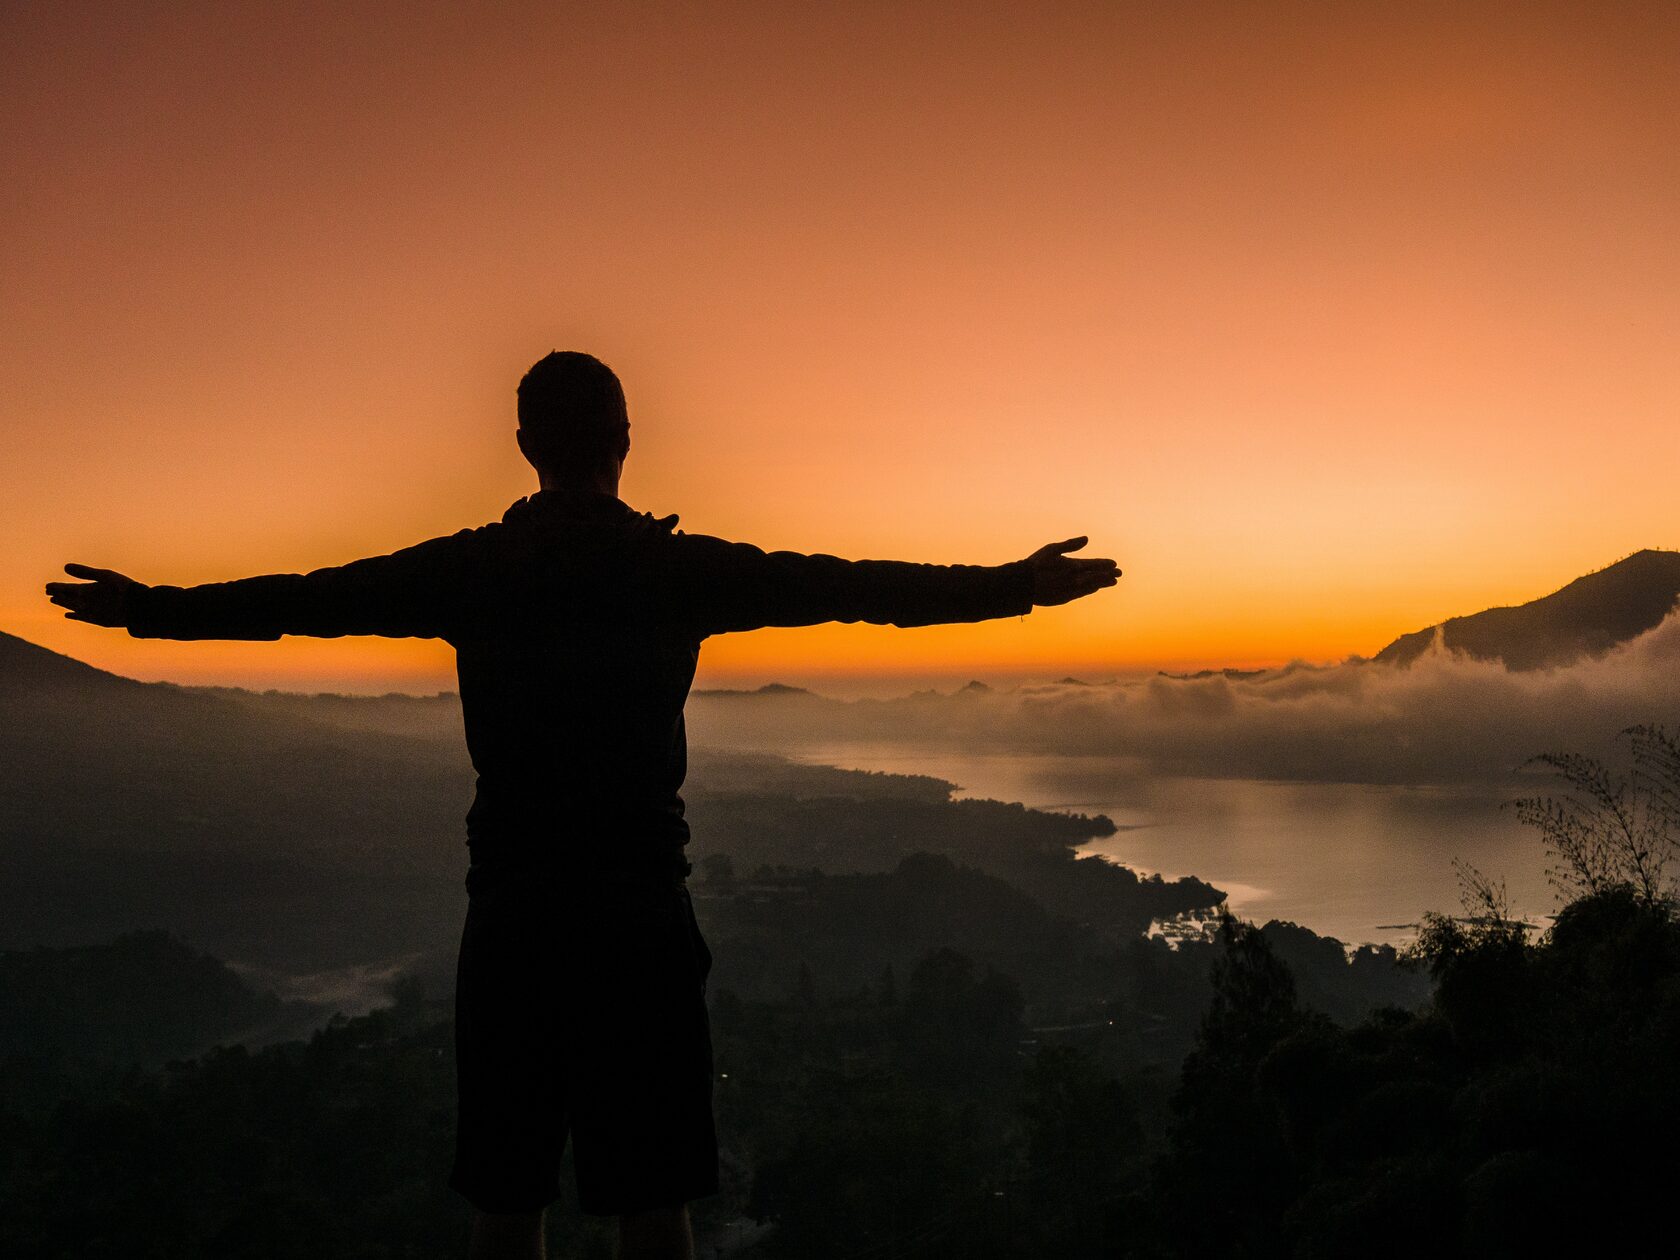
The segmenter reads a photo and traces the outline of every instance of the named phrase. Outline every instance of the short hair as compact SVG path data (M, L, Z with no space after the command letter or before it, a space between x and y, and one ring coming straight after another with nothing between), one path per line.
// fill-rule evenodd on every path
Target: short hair
M537 361L522 378L517 389L517 415L527 453L538 466L556 471L589 471L613 459L621 459L627 454L629 426L626 400L619 379L608 366L590 354L572 351L554 351Z

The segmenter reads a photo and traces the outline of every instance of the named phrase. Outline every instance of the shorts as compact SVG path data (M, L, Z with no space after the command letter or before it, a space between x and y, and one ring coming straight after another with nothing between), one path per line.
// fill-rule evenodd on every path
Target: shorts
M676 1205L717 1192L717 1146L712 1113L713 1062L704 990L712 959L696 925L686 884L675 874L620 871L583 875L517 865L474 864L466 879L470 900L460 948L455 1004L458 1104L456 1156L449 1185L482 1211L501 1213L536 1212L559 1197L562 1154L570 1134L581 1211L608 1217Z

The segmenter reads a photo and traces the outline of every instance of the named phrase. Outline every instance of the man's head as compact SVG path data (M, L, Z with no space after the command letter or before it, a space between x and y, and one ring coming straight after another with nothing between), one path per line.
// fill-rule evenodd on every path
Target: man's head
M517 390L518 442L521 450L545 483L590 484L609 476L616 485L617 472L629 449L629 423L622 385L609 367L589 354L557 350L540 359L523 377Z

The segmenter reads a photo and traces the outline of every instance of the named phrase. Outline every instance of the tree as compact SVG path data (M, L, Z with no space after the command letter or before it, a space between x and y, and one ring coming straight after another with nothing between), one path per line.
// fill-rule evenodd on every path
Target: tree
M1646 902L1673 902L1677 888L1669 871L1680 847L1680 740L1661 726L1639 725L1620 732L1629 745L1631 765L1627 773L1614 773L1596 759L1575 753L1545 753L1526 763L1547 766L1563 789L1563 795L1527 797L1509 803L1523 823L1539 829L1554 864L1547 874L1564 901L1625 886Z

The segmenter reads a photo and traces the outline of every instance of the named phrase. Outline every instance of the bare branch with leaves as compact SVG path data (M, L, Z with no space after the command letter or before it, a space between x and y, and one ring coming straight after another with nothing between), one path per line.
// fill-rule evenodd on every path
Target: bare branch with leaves
M1548 753L1525 764L1548 767L1564 790L1560 795L1534 796L1507 802L1521 821L1539 830L1554 864L1547 871L1548 879L1565 901L1617 887L1629 887L1645 902L1674 900L1676 888L1671 874L1680 844L1680 742L1663 727L1644 725L1620 732L1630 745L1631 770L1617 775L1596 759L1575 753Z

